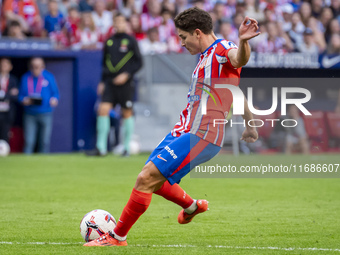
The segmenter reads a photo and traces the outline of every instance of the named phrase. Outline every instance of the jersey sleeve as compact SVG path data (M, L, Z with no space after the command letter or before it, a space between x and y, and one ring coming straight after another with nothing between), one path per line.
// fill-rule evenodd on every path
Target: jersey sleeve
M238 49L237 45L234 43L230 41L224 40L223 39L220 43L219 51L216 54L216 58L219 63L223 65L224 64L230 63L231 66L230 60L228 56L228 52L232 49Z

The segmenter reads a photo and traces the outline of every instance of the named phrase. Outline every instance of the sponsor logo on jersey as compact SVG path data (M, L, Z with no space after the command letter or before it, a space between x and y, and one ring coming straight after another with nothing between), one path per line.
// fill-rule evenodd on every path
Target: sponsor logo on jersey
M168 153L169 151L169 154L174 158L172 159L177 159L177 156L174 152L170 147L166 146L165 149Z
M200 101L198 100L200 100L200 96L198 95L194 95L190 96L190 100L189 98L190 102Z
M126 52L128 51L128 47L127 47L129 43L129 40L125 38L126 39L123 39L121 40L121 44L119 50L122 52Z

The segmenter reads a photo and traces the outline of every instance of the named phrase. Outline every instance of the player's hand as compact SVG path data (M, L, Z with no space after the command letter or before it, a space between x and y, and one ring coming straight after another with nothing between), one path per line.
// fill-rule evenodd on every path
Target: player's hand
M122 73L117 76L113 79L113 84L118 86L123 85L127 82L130 76L127 72L123 72L125 73Z
M247 128L247 130L246 128L242 134L241 140L242 140L248 143L254 143L258 138L258 134L256 130L256 128Z
M100 82L97 87L97 95L103 95L104 89L105 89L105 85L104 82Z
M29 97L25 97L22 102L24 106L28 106L32 104L32 101Z
M56 107L58 104L58 99L54 97L53 96L50 100L50 106L52 107Z
M246 16L244 20L241 24L239 28L239 37L240 41L242 40L246 40L246 41L259 35L261 33L256 31L259 29L258 24L258 22L254 19L250 18ZM248 22L249 20L249 24Z

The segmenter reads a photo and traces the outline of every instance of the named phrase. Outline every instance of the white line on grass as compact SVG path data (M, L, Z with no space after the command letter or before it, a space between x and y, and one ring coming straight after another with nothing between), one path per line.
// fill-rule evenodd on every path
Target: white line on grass
M233 249L241 249L264 250L272 250L295 251L319 251L336 252L340 252L340 249L324 248L312 248L290 247L286 248L278 247L256 247L238 246L234 246L212 245L205 246L187 245L183 244L173 245L141 245L138 244L134 245L128 245L134 247L141 247L164 248L210 248ZM28 242L24 243L20 242L8 242L2 241L0 244L17 245L79 245L84 243L82 242L69 243L57 242Z

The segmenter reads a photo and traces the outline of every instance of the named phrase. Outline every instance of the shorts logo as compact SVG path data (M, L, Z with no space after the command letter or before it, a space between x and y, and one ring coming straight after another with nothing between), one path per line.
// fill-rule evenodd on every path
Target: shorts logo
M160 156L162 155L157 155L157 158L162 160L166 162L168 161L162 157Z
M165 148L166 151L170 153L170 155L174 158L172 159L177 159L177 156L172 149L170 149L167 145Z

